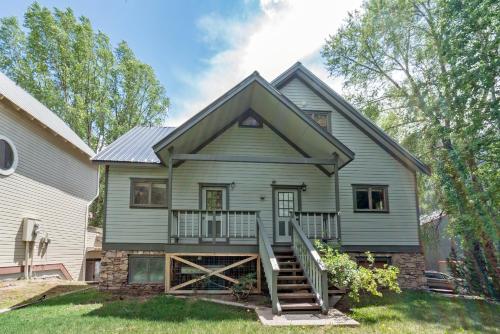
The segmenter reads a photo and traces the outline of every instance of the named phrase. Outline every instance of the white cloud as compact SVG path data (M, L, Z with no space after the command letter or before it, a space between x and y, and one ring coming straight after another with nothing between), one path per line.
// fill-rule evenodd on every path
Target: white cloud
M226 18L213 14L201 18L198 23L204 41L216 50L220 50L212 57L206 60L206 69L200 73L183 73L180 78L186 86L186 92L175 101L171 116L168 121L169 125L179 125L221 95L255 70L268 80L273 79L296 61L300 61L312 71L335 89L339 89L339 83L330 79L324 67L319 52L326 38L337 30L349 12L360 6L362 0L340 1L327 0L323 1L307 0L280 1L276 0L261 0L259 14L244 22L238 21L233 18Z

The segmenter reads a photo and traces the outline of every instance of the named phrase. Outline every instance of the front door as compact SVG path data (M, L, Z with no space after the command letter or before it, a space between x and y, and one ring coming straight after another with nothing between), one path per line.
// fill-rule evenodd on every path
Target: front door
M281 243L287 243L291 242L291 232L289 224L290 216L290 211L299 211L298 202L298 189L283 189L277 188L274 192L274 211L275 227L274 229L276 242Z
M225 233L225 215L222 211L226 210L226 187L202 187L202 198L201 200L203 213L202 214L202 237L207 238L221 238Z

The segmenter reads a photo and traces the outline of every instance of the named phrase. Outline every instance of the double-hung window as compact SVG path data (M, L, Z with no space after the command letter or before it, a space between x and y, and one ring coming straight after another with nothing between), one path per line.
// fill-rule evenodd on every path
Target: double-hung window
M135 208L167 208L167 191L168 183L166 179L131 179L131 186L130 207Z
M384 185L353 185L353 204L355 212L380 212L385 213L389 212L388 199L388 186Z

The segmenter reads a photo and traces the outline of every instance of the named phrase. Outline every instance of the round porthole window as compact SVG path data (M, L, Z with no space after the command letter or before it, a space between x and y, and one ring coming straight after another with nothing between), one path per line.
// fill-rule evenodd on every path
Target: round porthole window
M17 152L15 147L12 141L5 137L0 135L0 175L8 175L12 174L15 170L17 166L18 160Z

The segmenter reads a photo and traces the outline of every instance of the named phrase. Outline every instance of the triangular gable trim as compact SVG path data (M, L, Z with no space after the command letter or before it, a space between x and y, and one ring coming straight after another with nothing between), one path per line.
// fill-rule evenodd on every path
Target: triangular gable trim
M334 91L327 85L299 62L298 62L284 72L270 83L279 90L289 82L295 78L299 80L314 92L333 108L344 116L369 137L406 167L412 170L417 169L430 176L431 171L429 167L404 148L370 120L357 110L348 102ZM415 168L411 168L404 159L408 160Z
M256 71L201 111L195 115L153 146L154 151L157 153L168 145L174 140L213 112L229 100L235 95L254 82L256 82L260 85L297 115L305 122L313 128L318 134L322 136L344 153L349 159L344 165L354 159L354 153L346 146L331 134L325 131L311 119L291 101L279 91L264 79Z

